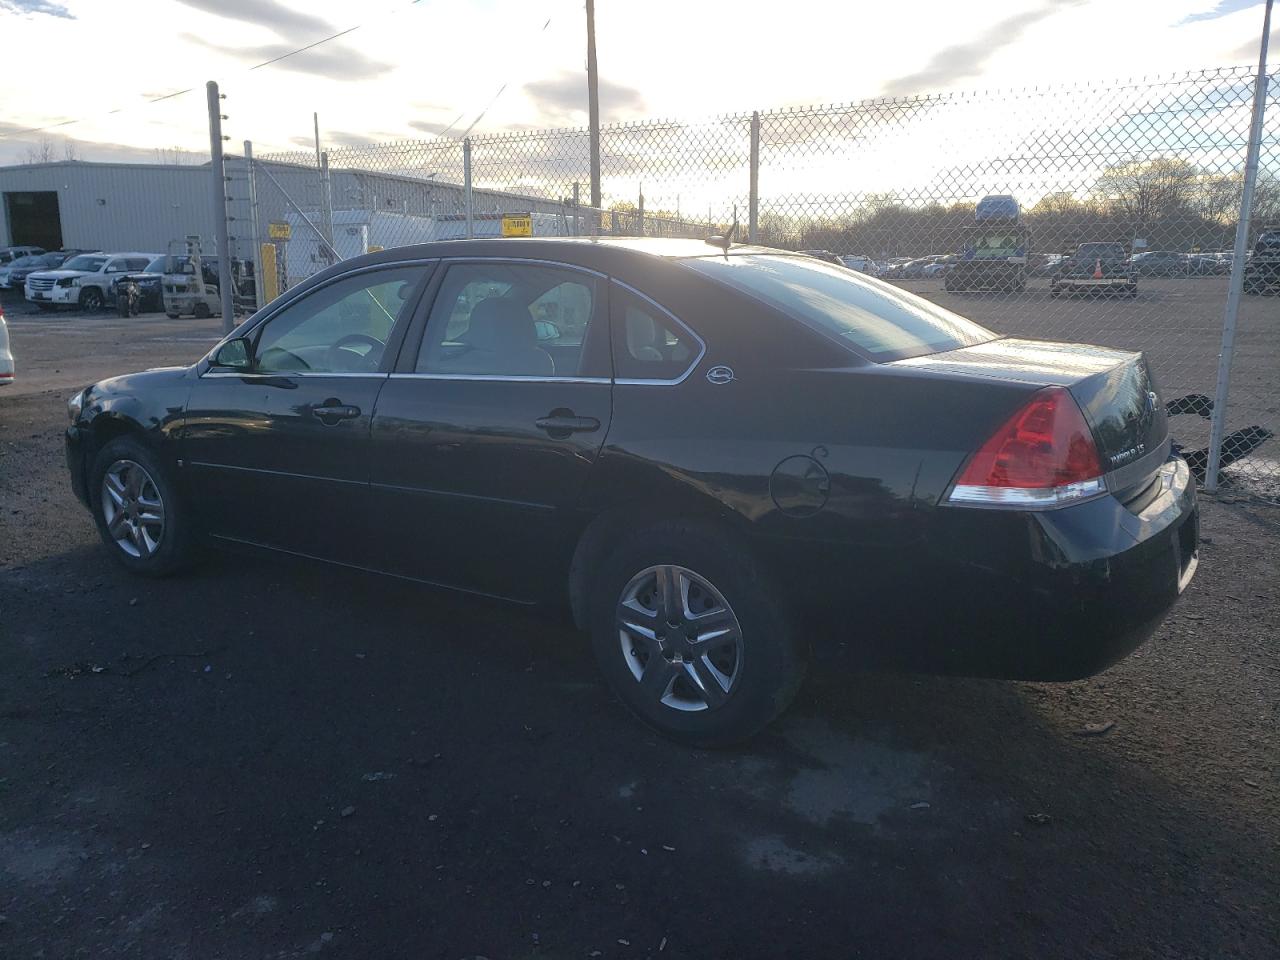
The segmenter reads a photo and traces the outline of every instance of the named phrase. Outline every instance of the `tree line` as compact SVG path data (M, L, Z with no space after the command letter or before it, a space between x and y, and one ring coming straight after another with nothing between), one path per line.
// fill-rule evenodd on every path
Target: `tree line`
M1122 163L1106 167L1084 194L1067 191L1048 192L1023 212L1034 253L1068 252L1083 241L1145 241L1146 248L1180 251L1231 249L1243 187L1243 173L1206 171L1181 158L1158 158L1147 161ZM852 210L831 216L787 212L783 203L765 208L759 216L759 242L789 249L821 249L883 258L955 252L962 246L967 229L974 224L975 202L908 202L887 193L861 196ZM1252 213L1252 236L1268 226L1280 228L1280 175L1262 170L1256 185Z

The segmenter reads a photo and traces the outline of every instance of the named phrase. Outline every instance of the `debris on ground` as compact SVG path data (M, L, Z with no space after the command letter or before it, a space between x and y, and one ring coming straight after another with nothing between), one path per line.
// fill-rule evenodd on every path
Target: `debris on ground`
M1077 736L1099 736L1104 735L1113 729L1116 725L1115 720L1109 720L1097 723L1089 724L1075 731Z

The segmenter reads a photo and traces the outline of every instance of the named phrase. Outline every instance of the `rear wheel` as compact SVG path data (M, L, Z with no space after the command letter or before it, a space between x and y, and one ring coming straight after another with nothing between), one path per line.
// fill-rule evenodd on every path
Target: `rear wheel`
M79 305L82 310L86 312L94 312L100 310L104 304L104 300L102 292L96 287L88 287L83 289L79 297Z
M196 318L203 319L210 317L211 313L209 306L202 302L195 304L193 313Z
M147 447L133 437L121 437L107 443L98 453L91 468L88 487L95 521L101 538L115 559L132 572L157 577L169 575L188 565L193 555L190 521L167 469Z
M792 700L804 675L804 662L791 620L766 573L737 540L699 522L673 521L631 536L613 551L592 583L591 636L596 656L612 690L646 724L669 738L700 747L724 746L749 738L781 713Z

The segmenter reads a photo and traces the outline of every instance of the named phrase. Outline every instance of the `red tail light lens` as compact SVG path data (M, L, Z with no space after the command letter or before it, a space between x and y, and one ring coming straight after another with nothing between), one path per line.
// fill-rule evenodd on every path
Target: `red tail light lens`
M1052 506L1101 493L1105 488L1102 478L1104 472L1092 434L1076 401L1064 387L1049 387L1040 391L993 434L972 457L959 476L949 498L951 502L973 505Z

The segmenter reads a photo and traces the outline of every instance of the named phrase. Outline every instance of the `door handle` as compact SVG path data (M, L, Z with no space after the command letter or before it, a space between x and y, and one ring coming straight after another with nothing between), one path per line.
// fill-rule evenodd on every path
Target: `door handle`
M553 412L552 414L536 419L535 424L538 428L546 431L554 437L562 438L576 432L591 432L599 429L601 421L592 417L581 417L574 415L570 412Z
M320 405L312 405L311 412L326 425L334 425L344 419L352 419L360 416L361 410L356 406L328 402Z

